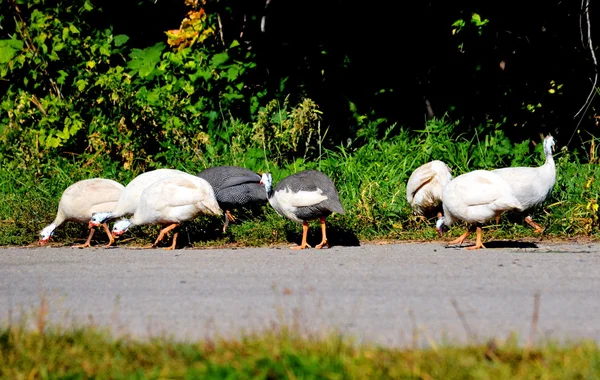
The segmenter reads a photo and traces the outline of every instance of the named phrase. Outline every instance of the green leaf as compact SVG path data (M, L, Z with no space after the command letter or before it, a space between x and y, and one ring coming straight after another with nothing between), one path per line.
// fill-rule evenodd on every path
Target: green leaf
M72 24L69 25L69 30L74 34L79 34L79 30Z
M79 91L83 91L87 85L88 83L88 81L83 79L81 79L77 81L76 84Z
M84 9L88 11L89 11L93 10L93 6L89 1L85 1L84 5Z
M121 34L114 37L114 45L118 47L126 43L129 39L129 38L127 35Z
M240 71L239 67L237 65L235 66L231 66L227 71L227 77L230 81L234 81L238 76Z
M11 61L17 52L23 50L23 42L19 40L13 39L8 39L4 40L0 40L0 63L7 63Z
M230 49L236 47L240 45L239 41L235 40L233 40L229 47Z
M211 60L211 66L216 67L220 66L221 65L226 62L229 58L227 52L222 52L224 53L215 54Z
M144 78L152 74L156 65L160 62L162 52L166 46L164 43L160 42L153 46L145 49L133 49L129 56L132 59L127 63L127 67L133 70L132 74L139 73L140 77Z

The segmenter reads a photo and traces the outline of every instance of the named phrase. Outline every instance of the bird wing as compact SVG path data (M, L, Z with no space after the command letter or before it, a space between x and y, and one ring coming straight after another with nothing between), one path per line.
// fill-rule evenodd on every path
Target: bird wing
M166 182L157 188L153 188L153 192L149 194L145 194L141 197L146 200L146 203L152 203L154 209L161 210L170 207L174 207L192 205L205 200L210 197L210 192L206 189L203 188L188 180L180 180L182 181L170 182Z
M278 198L283 200L283 203L286 203L294 207L303 207L312 206L317 204L329 198L325 195L321 189L317 189L317 191L304 191L292 192L289 188L285 188L282 192L282 190L277 191Z
M223 183L219 185L219 189L222 189L240 185L246 183L259 183L260 181L260 177L256 176L234 176L236 177L231 177L226 179Z
M432 180L437 173L428 166L424 165L415 170L411 175L408 181L406 186L407 200L411 203L416 192L421 188Z
M472 172L473 175L466 181L462 181L454 189L454 194L460 198L463 204L469 207L494 204L501 207L514 208L520 208L521 206L514 196L513 191L509 184L500 177L496 175L489 175L492 173L478 173Z

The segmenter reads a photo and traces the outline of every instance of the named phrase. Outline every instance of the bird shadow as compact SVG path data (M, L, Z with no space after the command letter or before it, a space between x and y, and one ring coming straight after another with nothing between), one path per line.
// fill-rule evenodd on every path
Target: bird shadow
M330 246L360 246L360 242L355 233L350 230L336 226L328 226L326 231L328 242ZM320 243L322 239L321 230L322 229L314 227L309 229L307 237L307 243L313 247ZM291 243L301 244L302 238L301 230L298 231L286 230L286 240Z
M489 241L482 244L488 249L507 249L511 248L516 249L539 248L537 244L532 242L510 241ZM460 246L456 245L448 245L444 248L464 248L475 245L473 244L464 244Z
M537 244L533 242L511 241L490 241L483 244L489 249L496 248L517 248L521 249L530 248L538 248Z

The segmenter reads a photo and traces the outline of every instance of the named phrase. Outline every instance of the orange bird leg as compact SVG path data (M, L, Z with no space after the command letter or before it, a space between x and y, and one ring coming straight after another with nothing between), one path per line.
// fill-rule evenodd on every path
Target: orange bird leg
M482 248L486 248L482 243L482 231L481 227L477 227L477 233L476 242L475 246L467 247L465 248L468 250L474 250Z
M107 224L108 223L103 223L102 225L109 239L109 243L104 247L109 247L113 244L115 239L113 237Z
M87 240L84 244L80 245L75 245L72 247L77 248L84 248L92 246L90 245L93 234L94 236L95 228L91 227L90 232Z
M448 243L450 245L458 244L461 245L464 241L471 233L472 232L470 228L467 231L456 239Z
M545 230L542 227L537 224L532 220L531 216L527 216L525 219L526 222L534 228L536 233L541 233Z
M228 226L230 221L233 222L237 219L231 214L229 210L226 210L225 213L225 223L223 229L223 233L225 233L226 229Z
M174 228L178 226L178 224L176 223L172 223L174 224L169 225L161 230L155 242L151 245L144 248L153 248L157 246L159 242L161 242L165 237L168 232Z
M303 222L303 233L301 245L291 247L291 249L296 250L304 249L307 248L311 248L311 247L307 242L307 238L308 228L309 226L307 221Z
M321 217L320 219L321 223L322 235L322 240L320 244L316 245L316 247L314 248L321 249L325 244L329 249L330 247L326 235L326 230L325 217Z
M162 249L169 250L174 250L176 246L176 243L178 235L178 231L177 230L174 234L172 244L170 247L166 247Z

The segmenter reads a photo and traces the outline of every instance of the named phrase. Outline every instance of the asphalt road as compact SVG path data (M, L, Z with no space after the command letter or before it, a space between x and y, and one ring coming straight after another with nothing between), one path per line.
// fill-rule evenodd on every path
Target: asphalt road
M334 247L328 250L293 251L286 248L218 249L168 251L132 249L14 248L0 249L0 318L4 323L37 313L43 300L48 304L50 321L64 325L92 323L110 327L113 331L140 337L166 335L181 339L197 339L209 336L236 337L241 333L294 323L305 333L319 333L336 329L361 341L400 346L446 341L484 340L488 337L506 339L512 331L525 343L532 335L538 341L548 339L563 341L588 338L600 341L600 244L554 244L542 242L513 245L499 242L485 250L471 251L431 243L423 244L412 243L381 245L367 244L356 247ZM535 334L531 335L536 291L540 294Z

